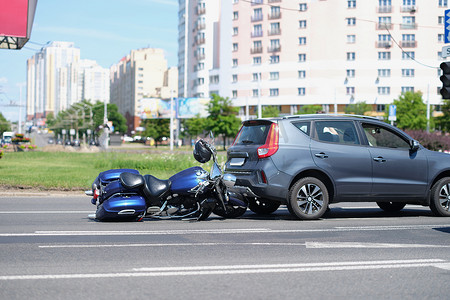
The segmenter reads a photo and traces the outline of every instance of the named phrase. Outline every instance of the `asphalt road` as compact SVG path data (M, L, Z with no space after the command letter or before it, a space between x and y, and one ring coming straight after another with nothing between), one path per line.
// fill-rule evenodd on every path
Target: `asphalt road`
M85 196L7 196L0 197L0 299L224 299L365 299L448 299L450 274L450 219L433 217L427 207L412 206L397 214L385 213L372 204L363 203L335 205L324 219L316 221L298 221L293 219L284 207L271 216L262 218L249 211L240 219L227 220L214 216L203 222L176 220L146 220L138 223L100 223L86 217L96 209Z

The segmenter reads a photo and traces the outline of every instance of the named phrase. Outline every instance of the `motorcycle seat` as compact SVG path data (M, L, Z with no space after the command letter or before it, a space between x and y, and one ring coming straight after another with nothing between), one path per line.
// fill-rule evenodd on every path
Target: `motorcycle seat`
M120 179L121 183L125 188L130 189L137 188L143 186L145 183L143 176L139 174L136 174L128 172L124 172L120 174Z
M162 180L155 177L151 175L143 175L145 183L143 189L144 195L150 200L155 200L163 196L166 192L170 190L171 185L171 181L169 180Z

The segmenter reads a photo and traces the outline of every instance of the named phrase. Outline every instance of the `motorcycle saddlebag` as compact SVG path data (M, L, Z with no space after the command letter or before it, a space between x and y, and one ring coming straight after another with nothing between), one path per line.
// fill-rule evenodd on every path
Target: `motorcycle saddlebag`
M115 180L118 180L120 176L121 173L126 172L137 174L139 174L139 172L137 170L133 169L112 169L110 170L109 170L102 172L98 175L98 179L100 183L105 184Z
M118 194L112 196L99 205L96 212L96 219L102 221L106 220L113 221L127 220L131 221L140 219L144 214L146 210L146 204L145 200L142 196L138 195L122 195Z

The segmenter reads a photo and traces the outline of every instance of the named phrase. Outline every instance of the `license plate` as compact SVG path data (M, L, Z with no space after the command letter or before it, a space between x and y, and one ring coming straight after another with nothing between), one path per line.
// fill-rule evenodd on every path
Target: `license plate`
M244 163L245 162L245 158L231 158L230 165L231 166L242 166Z

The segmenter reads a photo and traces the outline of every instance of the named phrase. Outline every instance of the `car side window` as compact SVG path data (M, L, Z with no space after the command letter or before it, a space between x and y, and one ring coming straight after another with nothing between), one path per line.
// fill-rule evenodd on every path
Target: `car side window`
M336 143L345 144L350 144L356 145L360 144L356 129L354 123L351 121L315 121L315 127L316 137L319 141Z
M309 136L310 134L310 122L296 122L292 124L304 133Z
M370 147L375 147L398 148L404 148L409 149L410 147L409 143L400 136L392 131L388 130L388 129L378 125L372 124L363 123L362 126Z

